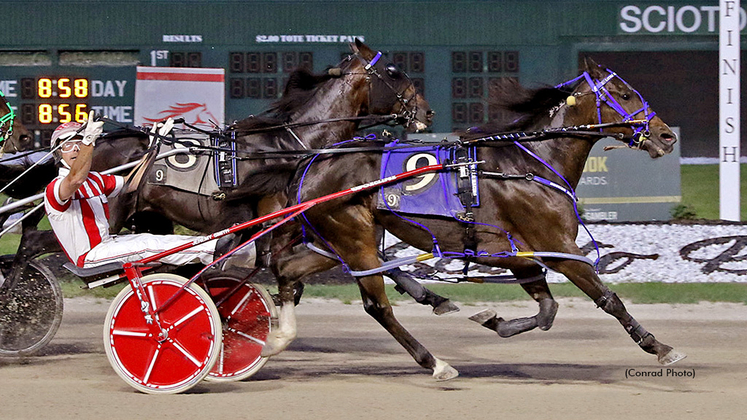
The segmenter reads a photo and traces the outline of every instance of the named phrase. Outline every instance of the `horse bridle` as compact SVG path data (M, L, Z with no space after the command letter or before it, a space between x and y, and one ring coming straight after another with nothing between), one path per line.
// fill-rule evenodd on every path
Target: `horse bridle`
M10 112L0 117L0 146L5 141L11 137L13 133L13 126L15 115L15 113L13 109L2 91L0 91L0 96Z
M641 94L612 70L606 69L609 74L604 79L600 80L594 78L586 71L577 77L569 81L555 86L558 88L573 84L582 79L588 84L596 98L597 115L599 124L603 124L601 112L602 103L606 104L619 114L623 118L622 122L630 126L633 130L633 134L629 142L627 143L628 147L635 149L641 149L644 143L650 139L649 123L657 113L652 112L647 101L643 98ZM617 79L633 92L637 95L642 104L641 108L633 112L627 112L611 94L605 86L613 79ZM635 114L644 113L644 119L636 119Z
M395 120L403 125L408 126L416 119L417 110L417 101L411 110L408 106L418 93L414 92L409 98L405 98L404 93L409 87L413 86L412 81L405 71L400 72L404 75L407 82L405 87L400 91L388 81L383 76L377 66L383 64L380 60L383 54L379 50L376 55L369 61L367 60L358 53L353 54L357 57L364 63L364 67L369 79L369 93L368 97L369 103L369 109L372 109L371 99L374 89L373 85L375 80L381 83L394 94L396 101L400 103L402 109L400 113L396 113L392 114ZM390 63L385 65L383 71L390 72L396 69L395 64ZM394 67L391 69L387 68L390 66Z

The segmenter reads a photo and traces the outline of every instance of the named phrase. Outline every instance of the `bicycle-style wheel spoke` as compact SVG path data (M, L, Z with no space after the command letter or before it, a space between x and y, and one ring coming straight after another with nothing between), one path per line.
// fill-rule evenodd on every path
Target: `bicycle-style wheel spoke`
M252 342L261 346L263 346L267 343L265 341L245 333L234 328L228 328L226 330L234 334L239 337L246 339Z
M138 337L146 338L150 335L148 332L144 332L127 330L122 329L122 330L115 329L111 331L111 334L117 336Z
M169 328L170 330L175 328L196 316L196 315L204 310L204 306L199 306L195 308L190 312L184 316L173 323Z
M271 328L271 321L275 310L270 297L260 286L250 283L239 273L235 276L230 273L223 272L214 277L205 280L206 285L213 295L213 299L221 303L218 308L223 320L223 343L219 361L210 373L209 380L228 381L245 379L252 375L264 365L267 359L260 356Z
M231 316L235 315L245 304L252 296L254 294L254 290L250 288L230 312Z
M170 339L169 341L177 351L190 361L196 366L200 366L202 363L191 353L182 345L178 341L174 339Z
M150 381L150 377L153 371L153 369L157 361L160 354L161 347L159 346L158 346L155 351L149 363L148 362L148 367L145 374L143 378L143 383L148 384Z

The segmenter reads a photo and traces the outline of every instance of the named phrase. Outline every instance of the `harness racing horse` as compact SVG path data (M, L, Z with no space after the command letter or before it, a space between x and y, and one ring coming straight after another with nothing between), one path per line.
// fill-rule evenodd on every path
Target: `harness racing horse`
M33 136L19 121L15 119L16 115L1 90L0 93L0 143L0 154L5 153L12 153L29 149Z
M31 133L15 117L15 113L1 91L0 94L0 190L5 194L15 198L25 198L29 193L38 191L41 184L38 179L42 178L48 181L52 179L48 176L51 172L49 168L54 165L48 165L33 169L27 174L21 177L30 164L29 153L18 153L30 149L33 137ZM19 180L12 185L8 184L17 178Z
M477 320L506 337L538 326L545 331L551 327L557 307L545 280L542 265L561 273L591 298L601 309L615 317L644 351L657 355L659 363L671 364L686 356L661 343L628 313L622 301L602 283L591 263L575 243L579 222L573 191L579 182L586 159L596 140L609 135L630 141L627 146L645 151L653 158L670 153L677 139L672 131L651 109L641 95L616 74L588 60L583 74L569 83L554 88L526 89L517 84L499 91L499 105L520 116L511 124L470 130L461 143L475 145L479 168L484 168L479 179L481 205L472 208L474 222L444 217L407 215L407 219L392 211L377 209L375 192L364 192L309 208L303 217L307 234L318 248L326 248L340 259L305 255L301 259L288 250L277 261L273 268L278 278L282 303L278 328L273 332L264 349L265 356L275 354L285 348L296 335L295 316L290 292L293 283L311 272L327 269L343 261L357 278L365 310L377 321L425 368L432 369L434 378L443 380L458 376L457 370L432 355L397 321L385 293L381 274L375 271L382 265L377 252L377 227L383 227L405 242L432 254L464 258L471 262L509 269L524 288L539 303L540 312L532 318L504 321L493 314L478 314ZM320 156L298 171L290 186L291 196L301 202L378 179L381 153L356 153L342 156ZM273 249L281 248L287 236L273 235Z
M413 130L421 130L431 124L433 112L406 75L363 43L358 41L350 46L354 53L321 77L299 69L291 75L283 96L267 113L242 120L229 127L224 135L234 137L238 149L249 154L251 159L237 161L237 176L239 186L249 173L268 164L284 160L277 157L269 159L256 159L262 152L278 150L295 150L302 154L307 149L316 149L353 137L364 119L395 120ZM120 206L127 213L112 215L111 224L116 227L137 213L159 214L172 221L199 232L211 233L284 207L286 200L283 196L258 197L250 202L238 203L144 182L137 194L132 196L128 204Z

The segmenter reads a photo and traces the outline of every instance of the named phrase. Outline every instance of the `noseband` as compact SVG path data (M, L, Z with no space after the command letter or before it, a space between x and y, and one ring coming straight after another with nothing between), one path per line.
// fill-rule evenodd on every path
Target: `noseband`
M649 123L657 113L651 111L648 102L643 98L641 94L610 69L606 69L609 74L602 80L593 79L587 71L577 77L569 81L556 86L558 88L573 84L582 79L589 85L596 98L596 103L598 119L599 124L602 124L601 105L604 103L613 109L623 118L622 122L628 124L633 130L633 135L628 145L632 149L640 149L643 145L650 137ZM643 106L637 110L630 113L624 109L610 93L605 86L615 78L621 82L637 95ZM644 119L636 119L635 115L644 112Z
M369 93L368 97L369 103L369 109L372 109L371 102L374 80L384 84L394 95L396 99L401 105L401 112L392 114L396 121L408 127L416 119L417 109L417 101L412 109L408 108L408 105L418 93L414 93L410 98L405 98L403 94L412 85L412 81L406 73L402 72L408 82L407 85L401 92L385 79L377 68L382 54L379 50L372 60L368 61L357 53L355 54L364 64L364 69L368 75L369 83Z

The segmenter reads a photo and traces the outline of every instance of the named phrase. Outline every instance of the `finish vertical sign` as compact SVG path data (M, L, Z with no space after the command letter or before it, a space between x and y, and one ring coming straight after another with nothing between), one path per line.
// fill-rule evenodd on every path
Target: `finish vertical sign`
M740 88L740 0L720 0L719 66L720 102L719 112L720 180L720 218L725 220L740 221L740 215Z

